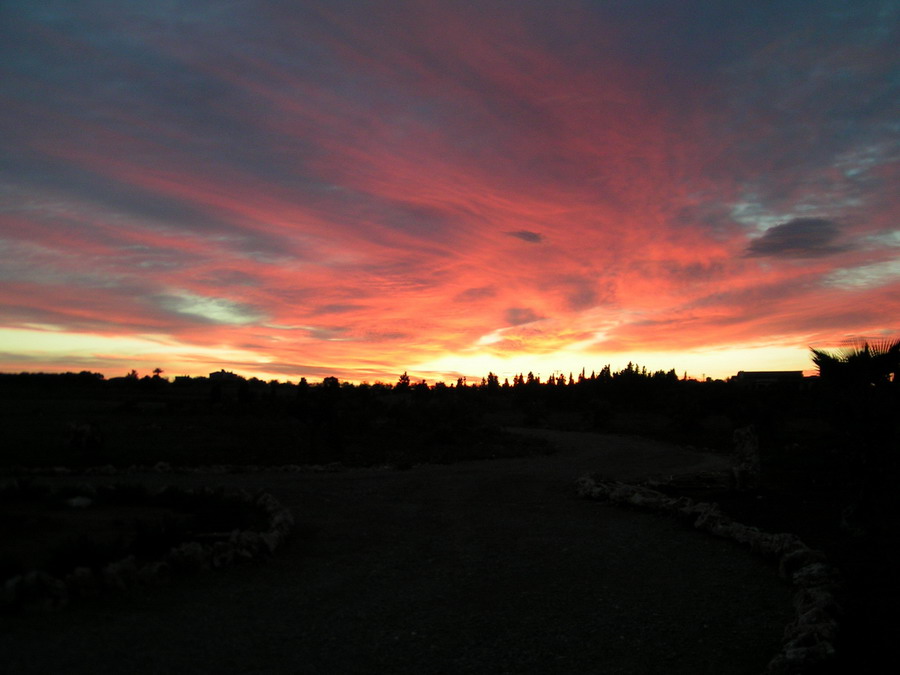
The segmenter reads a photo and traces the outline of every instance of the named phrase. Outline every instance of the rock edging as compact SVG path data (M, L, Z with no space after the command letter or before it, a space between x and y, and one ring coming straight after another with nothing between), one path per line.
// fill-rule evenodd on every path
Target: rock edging
M732 520L715 503L697 502L685 497L671 497L647 487L606 480L596 474L579 478L575 486L580 497L672 515L700 530L716 536L731 539L778 565L779 574L797 588L792 601L797 618L785 627L782 650L768 663L765 675L790 675L813 672L830 664L835 656L834 646L841 609L836 597L840 590L840 576L837 570L827 562L825 554L808 546L795 535L786 533L770 534Z
M156 586L168 583L174 576L218 569L272 555L284 543L294 524L293 515L270 494L263 492L252 494L244 490L230 491L225 488L202 488L194 489L166 486L154 492L147 492L147 504L163 504L177 498L209 497L242 503L266 513L266 529L260 531L235 529L226 536L211 542L187 541L174 546L159 559L142 563L133 555L108 563L99 570L78 566L60 578L38 569L11 577L0 588L0 612L35 611L51 611L63 608L73 599L92 596L107 590L124 590L133 586ZM97 488L90 486L78 486L82 493L70 500L91 500L97 497ZM17 481L10 481L0 487L0 493L9 496L25 487ZM112 485L99 488L108 496L118 490L133 490L133 486ZM67 495L71 494L72 486L59 486L50 491L58 493L65 489Z

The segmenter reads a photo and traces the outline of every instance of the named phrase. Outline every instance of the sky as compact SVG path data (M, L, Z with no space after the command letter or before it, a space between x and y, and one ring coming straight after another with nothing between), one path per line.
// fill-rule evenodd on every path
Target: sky
M402 372L431 381L533 372L539 375L622 368L628 362L700 377L727 377L741 370L813 370L808 346L826 346L854 336L900 336L900 3L896 0L604 0L157 0L2 0L0 21L0 372L93 370L111 376L162 368L166 375L201 375L222 369L265 379L394 382Z

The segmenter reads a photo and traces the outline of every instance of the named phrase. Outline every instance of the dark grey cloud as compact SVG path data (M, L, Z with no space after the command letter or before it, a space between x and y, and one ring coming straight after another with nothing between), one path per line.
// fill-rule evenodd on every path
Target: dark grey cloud
M629 266L629 269L649 278L661 278L674 281L691 283L698 282L711 282L721 278L727 272L727 266L723 260L701 261L686 263L672 259L655 261L637 261Z
M520 325L540 320L542 317L536 313L533 309L527 308L519 308L515 307L505 310L504 317L506 322L511 325Z
M663 264L663 268L672 278L684 281L711 281L720 277L725 271L725 265L720 261L711 261L709 262L696 262L685 264L674 262Z
M750 242L744 254L751 257L766 256L792 258L807 258L828 256L848 250L851 246L838 243L841 235L841 229L834 221L821 218L797 218L769 229L760 237Z
M335 314L340 314L353 312L365 309L365 305L354 303L334 303L332 304L328 304L315 308L311 313L312 315Z
M411 334L397 331L366 331L363 338L367 341L378 342L399 341L409 339L413 337Z
M814 273L807 275L801 275L788 280L780 280L775 282L754 284L746 287L728 288L710 284L709 289L717 289L707 295L695 299L684 306L685 310L705 310L701 313L707 314L709 308L724 310L728 315L728 308L740 308L740 315L749 316L752 311L770 312L773 305L781 300L802 295L812 281L818 279L818 274Z
M473 287L461 292L455 296L454 300L458 302L470 302L497 296L497 289L492 286L485 286L483 287Z
M543 235L529 230L521 230L517 231L510 231L505 233L506 235L517 238L528 243L541 243L544 239Z
M727 95L722 100L722 127L711 131L713 139L723 133L733 135L739 148L740 166L733 165L745 190L765 202L781 201L787 207L796 202L796 188L803 185L806 203L829 204L851 197L855 184L868 176L881 180L871 168L888 160L884 149L894 147L897 98L895 76L898 4L874 0L846 3L825 1L820 11L810 12L797 2L792 21L782 23L776 20L788 3L765 7L766 3L746 3L761 7L765 49L745 48L735 53L740 57L728 71ZM858 162L860 150L873 153L872 162ZM759 124L765 124L766 134L758 133ZM811 199L815 192L825 197L821 200ZM823 171L823 167L836 168L841 170Z
M601 305L608 305L616 302L616 291L615 286L611 281L598 278L596 273L578 274L549 275L541 279L540 287L541 291L549 291L560 298L566 309L577 312Z
M260 278L239 270L220 269L211 271L202 281L211 286L221 287L242 286L259 286L261 282Z
M454 222L447 214L438 208L394 202L381 199L373 202L372 206L377 209L377 219L389 227L426 240L439 242L451 238L454 232Z

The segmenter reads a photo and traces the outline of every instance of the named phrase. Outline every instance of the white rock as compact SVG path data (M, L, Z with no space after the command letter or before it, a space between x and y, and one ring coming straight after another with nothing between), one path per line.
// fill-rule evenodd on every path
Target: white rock
M817 562L805 566L796 571L792 577L793 583L799 586L806 587L822 586L832 584L836 582L838 576L836 570L831 566L826 563L821 562Z

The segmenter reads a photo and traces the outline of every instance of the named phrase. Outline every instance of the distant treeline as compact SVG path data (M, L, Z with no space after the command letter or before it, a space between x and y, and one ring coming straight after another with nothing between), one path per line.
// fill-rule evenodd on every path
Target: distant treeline
M140 376L135 370L124 376L107 379L104 374L89 371L58 373L29 372L15 373L0 373L0 386L6 384L17 387L26 386L36 387L43 386L53 387L90 386L102 382L124 385L164 381L173 384L247 382L257 389L262 385L285 387L329 386L372 388L379 390L406 390L410 388L487 388L492 389L539 385L558 386L571 386L589 381L609 381L627 378L643 378L658 381L674 381L679 379L675 370L650 372L646 368L629 362L626 368L613 372L608 364L598 372L592 371L588 377L583 369L576 379L571 371L567 376L558 371L544 379L532 372L514 375L511 383L507 377L501 384L499 376L490 372L478 382L460 376L453 385L440 381L430 385L424 380L413 382L405 371L394 384L381 382L356 384L341 381L334 377L325 377L320 383L309 383L304 376L298 383L270 380L266 382L255 377L246 378L238 374L223 370L205 377L177 376L173 380L161 376L164 371L156 369L153 375ZM682 379L688 380L686 373Z
M597 372L549 376L544 380L530 372L502 380L492 372L474 384L461 377L455 384L415 382L404 372L395 383L351 384L330 376L310 385L304 378L298 383L268 382L223 371L204 377L176 377L173 382L159 375L107 378L92 372L57 374L0 374L0 397L22 401L75 400L105 402L104 413L198 416L221 414L288 418L303 425L312 460L318 461L342 454L334 449L346 446L348 438L363 438L370 447L382 434L396 434L418 446L455 444L476 429L524 426L632 433L650 435L727 451L734 428L753 423L771 426L770 418L795 407L806 380L770 384L762 391L755 385L710 380L702 382L678 377L674 370L650 372L632 363L617 372L606 366Z
M317 383L264 381L223 371L204 377L177 377L171 381L160 375L105 378L99 373L33 374L0 374L0 389L5 429L19 439L3 462L57 461L50 449L73 448L85 454L84 462L169 461L177 463L330 463L356 464L437 462L544 451L510 432L519 426L639 434L723 452L731 451L734 430L753 424L768 462L832 453L854 454L861 448L897 446L897 378L882 386L839 387L796 373L771 373L769 378L735 377L728 381L680 379L674 370L652 372L631 363L617 372L606 366L595 372L538 377L530 372L502 380L492 372L476 383L460 378L455 384L415 382L404 372L395 383L351 384L330 376ZM75 426L89 431L73 432Z

